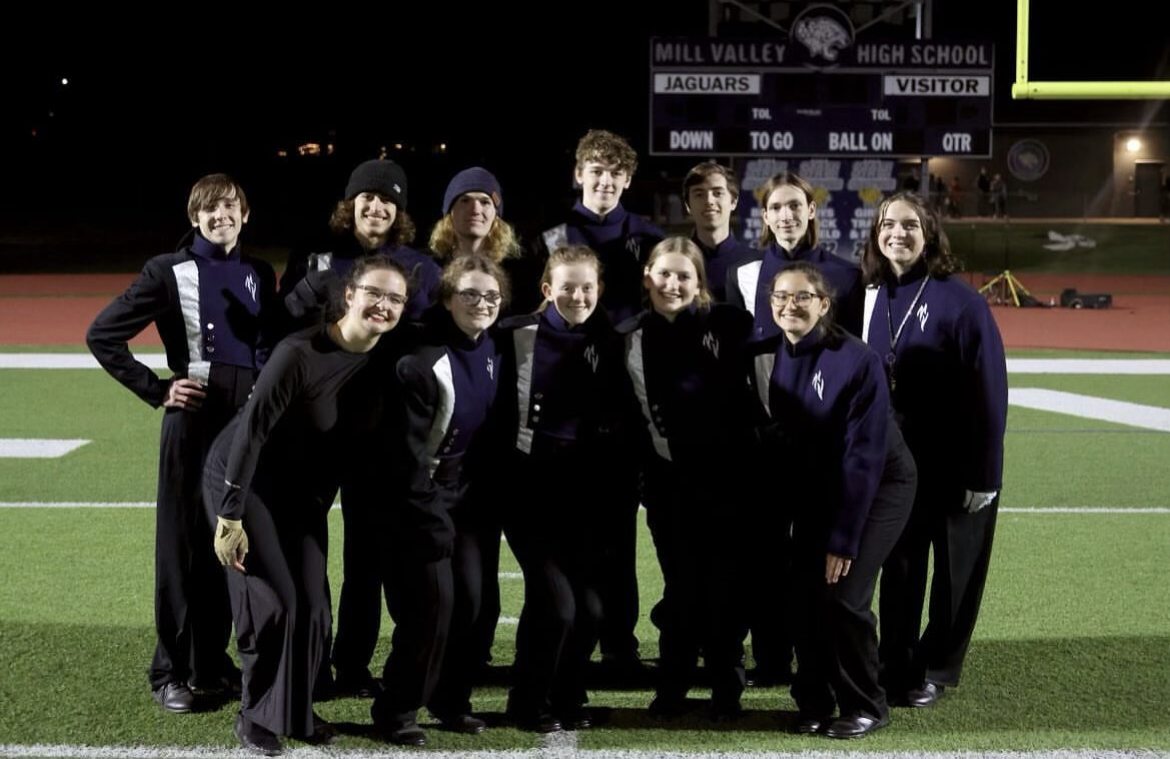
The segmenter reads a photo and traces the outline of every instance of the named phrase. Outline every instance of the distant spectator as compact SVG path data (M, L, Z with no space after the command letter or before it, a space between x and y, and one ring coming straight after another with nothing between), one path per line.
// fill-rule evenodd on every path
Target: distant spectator
M907 191L918 192L920 187L920 175L918 169L912 169L910 173L903 178L902 189Z
M993 195L994 189L986 167L981 167L979 176L977 180L977 185L979 193L978 202L978 208L977 212L979 216L989 216L993 206Z
M949 186L946 198L946 212L949 217L957 218L961 216L961 199L962 189L959 177L955 176Z
M993 216L996 218L1006 218L1006 209L1007 191L1006 184L1001 174L996 173L990 185L990 192L993 210Z

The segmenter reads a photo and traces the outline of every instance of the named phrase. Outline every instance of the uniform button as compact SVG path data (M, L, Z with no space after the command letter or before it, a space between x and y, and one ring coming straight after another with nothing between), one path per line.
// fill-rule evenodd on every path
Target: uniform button
M543 393L541 392L537 392L534 396L536 400L542 400L543 398Z
M533 409L535 412L539 412L541 410L541 406L538 404L534 404Z
M539 423L540 419L539 415L534 415L532 418L532 422L535 423Z
M214 323L210 322L208 322L206 326L208 330L213 330L215 327Z
M207 346L206 348L206 352L210 354L210 353L214 353L215 349L216 348L212 345L213 346Z
M657 404L653 404L651 407L651 410L656 412L659 410L659 406Z

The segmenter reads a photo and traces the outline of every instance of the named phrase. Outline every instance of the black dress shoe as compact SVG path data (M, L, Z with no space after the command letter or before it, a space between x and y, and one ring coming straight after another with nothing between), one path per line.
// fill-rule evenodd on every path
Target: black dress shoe
M313 733L305 739L307 743L320 746L329 746L336 745L341 739L340 734L335 726L322 718L314 712L313 717Z
M594 722L591 712L582 706L561 711L558 718L564 730L573 731L586 730L592 728Z
M797 720L795 727L795 732L799 734L808 735L821 733L833 720L832 716L804 714L799 714Z
M925 682L920 686L907 691L904 698L906 704L911 707L918 708L923 708L932 706L942 697L945 691L945 686L929 682Z
M841 717L831 722L825 730L825 735L832 738L843 739L860 738L889 724L888 718L879 719L859 715L848 717Z
M522 711L508 710L505 715L518 728L525 731L541 734L546 734L560 732L564 728L561 722L556 716L544 711Z
M363 698L371 698L377 696L381 689L379 682L366 669L354 672L339 671L333 682L330 692L333 697L338 698L352 697Z
M441 728L448 731L470 735L477 735L484 732L486 728L486 722L481 719L465 713L466 714L448 715L435 715L439 721Z
M396 745L419 747L425 746L427 742L426 734L414 720L394 726L379 730L386 740Z
M283 754L283 746L275 734L263 727L254 723L243 715L239 713L234 726L234 734L245 749L266 756L277 756Z
M691 706L685 697L680 697L657 694L648 706L648 711L651 716L661 719L672 719L681 716L689 711Z
M173 713L187 713L193 711L195 700L194 695L188 685L181 682L173 681L167 683L152 691L152 698L167 711Z

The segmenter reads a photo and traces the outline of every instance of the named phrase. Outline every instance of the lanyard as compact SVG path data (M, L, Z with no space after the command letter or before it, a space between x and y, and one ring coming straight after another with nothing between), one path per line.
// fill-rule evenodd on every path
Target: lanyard
M910 316L913 312L925 288L930 276L926 273L915 295L895 332L892 319L892 301L890 294L889 285L887 285L887 316L890 334L890 347L885 359L887 370L889 386L891 392L895 390L896 384L895 370L896 366L896 346Z

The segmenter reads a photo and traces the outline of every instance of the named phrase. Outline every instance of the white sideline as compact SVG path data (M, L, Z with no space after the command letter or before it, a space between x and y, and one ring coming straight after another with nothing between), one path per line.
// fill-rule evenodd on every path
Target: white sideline
M1056 359L1007 358L1008 374L1127 374L1160 375L1170 374L1170 359L1109 359L1105 358L1085 359L1068 358ZM96 369L100 366L89 353L0 353L0 369ZM137 359L153 369L167 369L166 356L162 353L134 353Z
M1120 507L1072 506L1030 507L1001 507L998 512L1003 513L1117 514L1170 514L1170 507ZM155 507L155 502L42 502L19 501L15 502L0 502L0 509L11 508L43 509L126 508L141 509ZM501 579L520 579L521 573L501 573ZM336 503L333 508L340 508Z
M1170 753L1148 749L1118 750L1092 749L1057 749L1038 751L964 751L942 752L912 751L831 751L827 750L791 752L683 752L609 749L587 750L577 748L574 740L567 740L574 733L565 733L542 748L523 750L443 751L419 751L415 749L353 750L331 748L327 750L309 747L286 748L283 756L295 759L396 759L426 757L430 759L463 759L470 756L486 759L1042 759L1168 759ZM0 757L19 759L255 759L255 754L243 750L212 747L89 746L61 744L0 744Z

